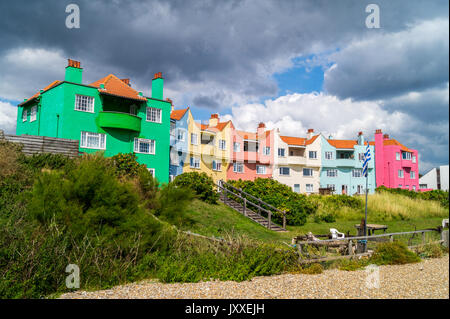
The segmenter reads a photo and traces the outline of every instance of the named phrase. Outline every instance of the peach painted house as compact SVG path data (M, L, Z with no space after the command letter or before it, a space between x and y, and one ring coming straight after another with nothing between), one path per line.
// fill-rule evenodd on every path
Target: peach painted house
M258 177L265 178L271 178L273 169L274 151L273 142L274 144L274 130L267 130L264 123L259 123L256 133L237 130L232 129L231 144L231 162L228 168L227 175L227 179L232 180L253 180Z
M314 129L309 129L306 137L301 137L281 136L277 128L275 135L275 141L274 145L276 151L274 163L273 178L278 181L291 187L294 192L303 193L316 193L319 191L320 183L321 152L321 145L322 139L320 134L314 136Z
M377 187L383 185L389 188L399 188L417 191L419 190L419 179L418 156L418 151L407 147L395 140L390 138L388 134L383 134L379 128L375 133L375 143L372 142L375 146L376 183Z

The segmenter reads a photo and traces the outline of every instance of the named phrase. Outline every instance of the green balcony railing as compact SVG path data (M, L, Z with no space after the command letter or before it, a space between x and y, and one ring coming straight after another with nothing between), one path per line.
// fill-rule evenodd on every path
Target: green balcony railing
M128 130L140 132L141 128L141 118L137 116L128 113L114 112L103 111L99 113L99 117L98 118L100 127L114 128Z

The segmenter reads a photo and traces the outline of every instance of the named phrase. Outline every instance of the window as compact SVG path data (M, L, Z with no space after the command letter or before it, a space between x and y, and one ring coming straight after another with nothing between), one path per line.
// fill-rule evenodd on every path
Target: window
M411 153L409 152L402 152L402 159L405 160L411 160Z
M94 111L94 97L80 95L76 95L75 104L75 110L86 112L90 112L93 113Z
M398 152L396 152L396 160L400 160L400 153Z
M294 184L293 189L294 192L299 193L300 193L300 184Z
M169 182L173 182L174 180L174 175L169 175Z
M178 129L177 134L177 140L184 142L185 140L185 132L186 134L185 130L181 129Z
M240 163L236 162L234 163L233 164L233 172L238 173L243 173L243 163Z
M150 173L153 177L154 179L155 177L155 169L153 168L147 168ZM169 178L170 180L170 175ZM173 176L172 177L173 179Z
M134 152L138 153L149 154L155 154L155 140L147 139L135 138L134 141Z
M334 159L333 158L333 152L329 151L325 152L325 159L330 160Z
M25 122L27 121L27 110L25 109L23 109L22 116L22 121Z
M226 140L224 140L220 139L219 142L219 149L222 150L226 150Z
M414 154L412 157L412 163L416 163L416 157Z
M133 105L130 106L130 114L133 115L137 115L137 106L133 104Z
M400 184L399 183L398 188L402 188L402 184Z
M399 178L403 178L404 177L404 173L403 170L398 170L398 176Z
M270 155L270 147L263 147L263 155Z
M415 171L411 171L410 174L410 179L415 179Z
M82 148L99 149L106 149L106 136L105 134L86 132L82 131L81 134L81 139L80 143Z
M280 167L279 170L279 175L283 175L287 176L290 175L290 168L288 167Z
M175 137L175 134L176 124L172 122L170 124L170 135Z
M317 151L309 151L309 158L312 159L317 159Z
M313 184L306 184L306 192L309 193L313 192Z
M262 165L258 165L256 166L257 172L257 174L266 174L266 166Z
M281 157L285 157L285 149L283 148L278 148L278 156Z
M198 138L197 134L191 133L191 144L196 145L198 145Z
M30 122L32 122L36 120L37 108L37 106L33 106L31 109L30 118Z
M359 178L357 177L362 177L362 169L353 169L352 172L352 177Z
M161 123L161 109L151 107L147 107L146 118L147 121L157 123Z
M240 152L240 143L236 142L234 142L233 147L234 152Z
M359 153L359 161L362 162L364 161L364 153Z
M196 169L200 168L200 158L192 157L190 157L190 167L192 168L196 168Z
M303 168L303 176L311 176L309 177L313 176L313 169L309 168Z
M215 161L217 160L213 160L212 165L212 169L216 171L221 171L221 164L223 163L219 162Z
M327 188L334 192L335 190L335 184L327 184Z
M409 185L405 185L405 188L408 189L409 189Z
M413 191L416 191L416 186L414 184L412 188L413 188Z
M337 169L328 169L327 172L327 177L337 177L338 173Z

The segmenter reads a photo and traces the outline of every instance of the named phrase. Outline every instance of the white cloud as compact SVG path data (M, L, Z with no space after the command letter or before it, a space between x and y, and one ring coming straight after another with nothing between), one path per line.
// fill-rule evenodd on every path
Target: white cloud
M0 101L0 130L2 130L6 133L11 134L15 134L16 125L17 107L9 103Z

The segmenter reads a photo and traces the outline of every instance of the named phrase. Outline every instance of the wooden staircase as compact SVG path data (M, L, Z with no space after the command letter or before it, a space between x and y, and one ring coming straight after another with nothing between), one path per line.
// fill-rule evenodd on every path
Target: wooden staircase
M262 226L273 231L286 231L286 227L285 212L281 211L257 198L241 190L236 188L231 185L221 181L217 186L220 192L220 201ZM270 209L278 211L282 213L284 217L283 220L283 226L277 225L271 220L272 212ZM244 204L240 203L231 197L239 198ZM267 218L261 215L261 212L265 212L268 216ZM270 208L269 210L261 206L263 205Z

